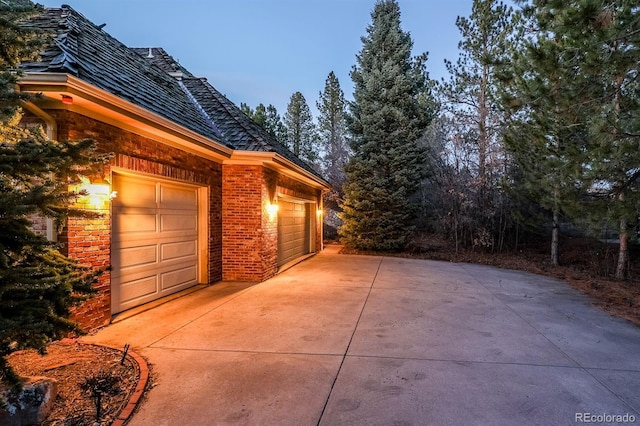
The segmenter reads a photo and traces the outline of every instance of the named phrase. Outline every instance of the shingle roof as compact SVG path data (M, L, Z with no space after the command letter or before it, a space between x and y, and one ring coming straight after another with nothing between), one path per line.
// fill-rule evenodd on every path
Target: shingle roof
M136 53L92 23L69 6L45 9L42 15L31 20L29 25L39 28L53 35L52 41L47 45L38 62L23 63L22 68L28 72L57 72L71 74L97 87L170 120L200 134L223 144L230 145L224 138L203 116L175 79Z
M274 152L322 179L314 169L275 139L204 79L196 77L183 67L161 48L129 48L114 38L69 6L64 5L60 8L48 8L39 16L31 20L27 25L38 28L53 35L37 62L22 63L22 69L27 72L44 72L67 73L200 134L237 150Z
M136 48L132 49L160 68L169 73L182 73L180 80L183 88L191 94L201 110L223 136L236 150L274 152L317 176L321 177L313 168L294 154L285 146L270 135L265 129L250 118L232 102L217 90L204 78L196 77L183 67L162 48Z

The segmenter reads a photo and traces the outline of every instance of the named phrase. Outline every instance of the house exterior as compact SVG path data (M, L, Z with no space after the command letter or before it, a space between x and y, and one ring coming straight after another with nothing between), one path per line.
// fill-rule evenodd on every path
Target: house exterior
M57 237L67 255L86 265L106 269L96 286L97 295L76 309L73 317L88 330L110 323L112 315L197 285L232 280L262 282L287 266L322 249L322 194L330 186L317 172L276 141L205 80L190 73L159 48L130 49L68 6L47 10L29 24L53 34L53 39L37 62L23 64L24 75L18 84L21 91L40 95L25 105L25 124L42 124L51 138L61 140L94 139L100 152L114 155L102 174L84 182L82 188L90 194L77 201L82 207L102 213L98 218L71 218Z

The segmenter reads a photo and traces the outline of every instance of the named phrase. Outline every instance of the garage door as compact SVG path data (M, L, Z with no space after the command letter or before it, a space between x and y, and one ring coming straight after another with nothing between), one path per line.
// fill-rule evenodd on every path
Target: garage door
M278 203L278 267L279 267L297 258L310 253L310 209L307 204L284 201L280 199Z
M117 192L112 204L112 313L116 313L176 292L197 284L198 250L198 206L197 187L166 181L160 181L125 175L113 174L113 190Z

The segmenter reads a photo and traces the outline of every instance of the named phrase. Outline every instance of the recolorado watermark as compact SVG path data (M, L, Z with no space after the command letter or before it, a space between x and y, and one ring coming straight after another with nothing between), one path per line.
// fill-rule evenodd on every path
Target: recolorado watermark
M621 414L602 414L588 413L575 413L575 423L619 423L621 424L626 423L635 423L636 419L635 415L629 413Z

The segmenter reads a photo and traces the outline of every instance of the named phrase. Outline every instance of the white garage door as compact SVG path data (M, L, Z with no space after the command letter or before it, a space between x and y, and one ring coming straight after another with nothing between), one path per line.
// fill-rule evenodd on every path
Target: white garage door
M310 253L310 204L290 202L279 199L278 204L278 259L277 263L279 267L299 257Z
M161 181L113 173L113 190L117 192L112 204L112 313L116 313L176 292L197 284L198 250L198 206L197 187L166 181Z

